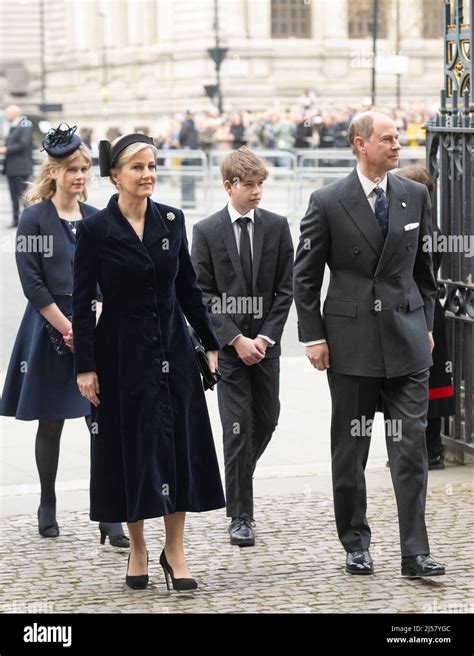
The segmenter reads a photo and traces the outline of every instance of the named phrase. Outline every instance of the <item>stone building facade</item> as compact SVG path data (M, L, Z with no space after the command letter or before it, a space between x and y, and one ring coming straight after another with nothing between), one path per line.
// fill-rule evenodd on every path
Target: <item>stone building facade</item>
M215 4L218 8L220 45L229 49L221 70L224 109L280 110L292 105L305 88L314 90L320 104L359 104L371 96L372 37L371 32L373 0L189 0L2 0L0 7L0 104L16 102L31 110L42 101L63 104L63 113L50 114L52 122L65 116L83 125L116 124L126 129L142 124L151 125L157 116L211 107L203 85L215 83L214 64L206 50L215 46ZM442 0L378 0L377 103L396 105L398 85L400 103L436 102L442 82Z

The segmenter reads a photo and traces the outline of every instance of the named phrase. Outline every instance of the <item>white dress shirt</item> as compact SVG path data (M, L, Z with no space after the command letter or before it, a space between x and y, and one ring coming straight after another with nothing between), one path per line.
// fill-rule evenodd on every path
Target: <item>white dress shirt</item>
M372 210L375 215L375 199L376 201L375 187L377 186L381 187L388 198L387 191L387 174L385 174L384 178L380 180L373 181L366 177L360 170L359 166L357 166L356 169L358 177L364 192L370 205Z
M245 214L241 214L235 209L229 200L227 207L231 220L237 246L237 250L240 256L240 240L241 228L237 221L239 218L246 217L250 218L250 222L248 222L248 228L250 243L252 257L253 259L253 243L254 221L254 209L252 208L248 210ZM271 347L276 342L267 336L259 334L258 336L266 340ZM243 334L239 333L227 344L232 345L235 339Z
M385 174L384 178L377 181L373 181L366 177L360 170L358 165L356 169L359 180L372 210L375 215L375 205L376 195L374 190L376 186L380 186L386 195L387 193L387 174ZM306 346L311 346L317 344L325 343L326 339L322 339L302 343Z

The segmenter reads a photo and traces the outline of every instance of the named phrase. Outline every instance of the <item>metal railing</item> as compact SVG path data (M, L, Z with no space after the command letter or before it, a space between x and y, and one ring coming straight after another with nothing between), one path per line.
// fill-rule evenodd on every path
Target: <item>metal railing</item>
M439 204L438 213L442 234L453 238L451 247L444 255L441 266L440 297L445 303L446 327L453 367L455 399L455 415L444 421L442 437L444 443L474 454L474 258L470 248L474 233L474 92L472 82L472 62L468 57L469 45L472 53L474 27L463 22L463 0L445 3L445 88L441 93L440 114L435 121L427 124L427 166L430 172L438 181ZM470 16L472 22L474 2L470 0Z

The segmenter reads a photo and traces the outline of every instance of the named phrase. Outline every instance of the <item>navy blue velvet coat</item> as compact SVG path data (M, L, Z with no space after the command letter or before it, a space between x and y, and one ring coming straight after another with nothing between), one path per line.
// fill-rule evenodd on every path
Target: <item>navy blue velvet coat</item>
M183 313L200 337L206 350L217 350L219 346L193 270L188 250L183 214L181 210L148 200L143 242L117 207L117 196L113 196L105 209L82 221L78 228L74 270L73 313L74 356L76 373L97 371L100 389L100 405L92 410L90 518L97 521L134 521L184 511L199 512L223 507L225 503L204 393ZM103 296L103 310L96 327L93 302L97 281Z

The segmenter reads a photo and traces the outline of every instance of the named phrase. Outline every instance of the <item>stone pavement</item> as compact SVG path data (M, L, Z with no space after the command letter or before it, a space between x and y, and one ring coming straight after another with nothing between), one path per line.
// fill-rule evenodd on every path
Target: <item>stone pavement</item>
M300 480L297 494L282 483L281 491L256 499L257 545L253 548L239 549L228 544L224 511L188 515L186 536L187 554L191 571L200 583L198 591L191 593L168 593L158 559L163 543L163 523L161 519L146 521L146 530L150 560L150 585L146 591L132 591L124 583L128 551L100 545L97 524L89 522L87 510L59 512L61 535L56 539L44 539L38 535L34 515L4 516L1 537L1 572L0 613L398 613L472 613L474 609L471 548L474 525L472 511L472 466L462 466L431 473L427 505L427 519L433 555L447 565L447 576L433 579L409 580L399 577L399 551L396 507L387 471L368 472L369 514L373 538L371 550L376 569L375 576L355 577L344 573L344 554L336 536L331 498L324 486Z

